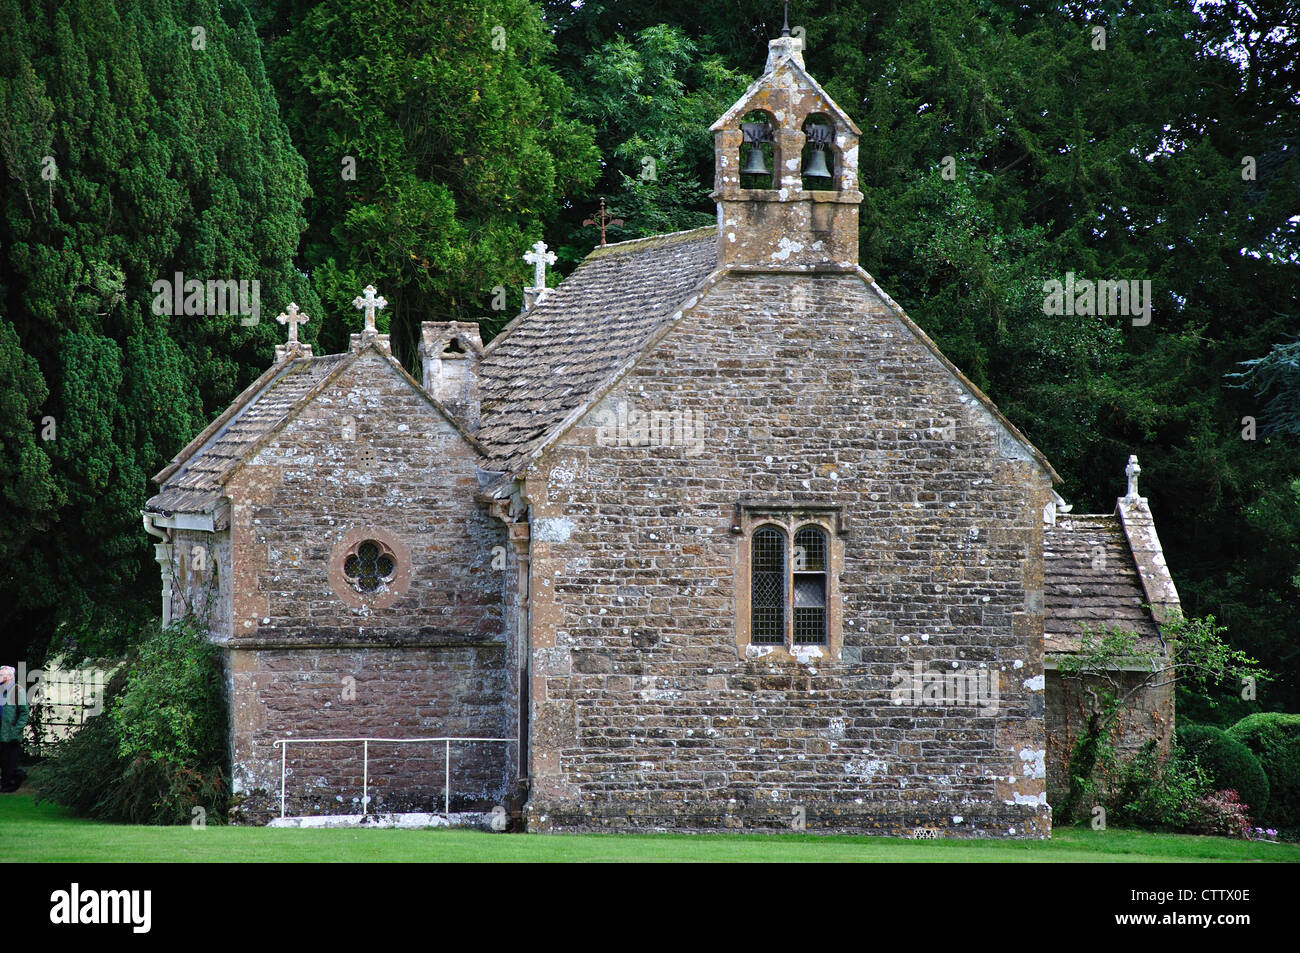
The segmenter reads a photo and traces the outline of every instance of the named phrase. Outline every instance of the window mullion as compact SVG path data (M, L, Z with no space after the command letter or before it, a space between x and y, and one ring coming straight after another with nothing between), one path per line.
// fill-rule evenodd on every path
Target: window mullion
M794 524L787 524L787 535L789 539L789 544L785 549L785 650L792 654L794 650Z

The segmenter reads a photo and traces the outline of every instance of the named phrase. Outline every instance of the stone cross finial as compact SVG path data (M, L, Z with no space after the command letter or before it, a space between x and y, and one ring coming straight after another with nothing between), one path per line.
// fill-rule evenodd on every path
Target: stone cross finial
M299 306L295 303L291 302L287 307L285 312L278 315L277 319L278 323L289 325L288 344L299 344L298 333L298 326L309 321L309 316L299 311Z
M1138 478L1141 471L1136 455L1130 455L1125 471L1128 481L1126 498L1131 499L1135 499L1139 498L1138 485Z
M533 287L539 291L546 288L546 281L545 272L546 266L554 264L557 258L554 252L548 250L545 242L539 240L532 245L532 250L523 255L523 260L528 263L533 264L535 268L535 274Z
M371 284L364 289L364 295L354 299L353 304L359 309L364 309L365 323L364 333L368 335L377 333L375 323L375 310L385 308L387 304L386 298L376 295L376 290Z

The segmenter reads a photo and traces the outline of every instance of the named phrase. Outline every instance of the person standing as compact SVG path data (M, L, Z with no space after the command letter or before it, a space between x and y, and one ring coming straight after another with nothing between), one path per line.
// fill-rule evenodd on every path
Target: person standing
M19 788L25 776L18 764L23 730L28 720L28 708L15 681L15 669L11 666L0 666L0 793L12 793Z

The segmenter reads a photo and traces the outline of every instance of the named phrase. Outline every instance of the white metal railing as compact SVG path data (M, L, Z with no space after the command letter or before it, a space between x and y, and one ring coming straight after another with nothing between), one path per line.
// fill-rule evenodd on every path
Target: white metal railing
M287 748L291 744L336 743L362 742L363 746L363 790L361 802L361 812L363 816L368 813L368 751L370 743L390 743L399 744L422 743L445 743L444 761L445 777L444 804L445 813L450 817L450 797L451 785L450 762L450 744L454 742L477 743L514 743L517 739L511 738L461 737L443 736L424 738L304 738L276 739L273 744L281 747L281 818L285 817L286 803Z

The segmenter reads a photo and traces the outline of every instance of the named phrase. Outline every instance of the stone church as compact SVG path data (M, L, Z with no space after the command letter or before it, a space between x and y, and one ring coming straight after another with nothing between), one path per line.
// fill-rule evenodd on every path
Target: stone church
M162 566L164 618L195 613L225 652L236 818L388 812L507 812L527 829L758 829L1035 837L1050 833L1048 786L1077 727L1083 701L1055 676L1056 659L1078 649L1082 624L1123 624L1154 645L1178 602L1131 459L1128 491L1111 515L1070 515L1051 464L858 265L857 126L807 73L798 37L772 40L765 72L715 125L717 226L597 247L563 283L547 288L543 243L526 255L538 273L521 314L486 346L475 323L423 323L419 381L396 361L373 319L386 302L370 287L356 302L366 321L345 354L317 356L298 339L298 307L279 316L289 332L271 367L161 472L143 517ZM1168 739L1174 708L1169 692L1149 691L1127 715L1125 743Z

